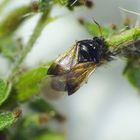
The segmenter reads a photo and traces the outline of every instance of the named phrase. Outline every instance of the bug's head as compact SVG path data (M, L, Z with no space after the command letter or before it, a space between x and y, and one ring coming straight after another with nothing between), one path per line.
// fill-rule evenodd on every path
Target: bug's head
M78 61L79 63L88 62L95 62L97 65L100 61L102 56L104 45L105 47L104 39L100 37L95 37L92 39L79 41L77 42L78 44L79 50Z

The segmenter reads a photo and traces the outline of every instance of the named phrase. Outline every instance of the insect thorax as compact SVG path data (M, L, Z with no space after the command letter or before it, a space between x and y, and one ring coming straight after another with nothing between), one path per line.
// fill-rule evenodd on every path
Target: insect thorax
M79 63L86 62L92 62L99 63L101 59L103 52L103 50L105 47L104 39L100 37L94 37L93 39L83 40L77 42L77 44L79 48L79 52L78 59Z

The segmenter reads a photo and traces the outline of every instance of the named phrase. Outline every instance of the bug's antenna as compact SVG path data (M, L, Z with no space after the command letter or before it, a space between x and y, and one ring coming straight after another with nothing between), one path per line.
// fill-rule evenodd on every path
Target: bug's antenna
M101 27L99 23L93 18L94 23L98 26L100 34L101 34L101 37L103 37L103 32Z

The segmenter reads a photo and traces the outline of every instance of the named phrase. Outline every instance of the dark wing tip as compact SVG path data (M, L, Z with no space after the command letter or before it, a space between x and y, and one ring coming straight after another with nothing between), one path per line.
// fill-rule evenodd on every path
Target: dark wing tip
M67 79L68 77L66 85L66 89L68 93L68 97L69 96L73 94L77 91L76 86L77 88L77 83L75 86L75 81L74 83L73 79L69 78L71 79L68 78L69 74L67 75Z
M74 94L77 90L75 91L68 91L68 96L70 96Z

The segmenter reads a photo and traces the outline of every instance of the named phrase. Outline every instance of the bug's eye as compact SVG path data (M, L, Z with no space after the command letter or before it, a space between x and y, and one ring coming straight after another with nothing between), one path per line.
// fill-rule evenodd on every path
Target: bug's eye
M80 61L78 62L87 62L92 61L91 56L90 56L88 47L84 45L81 45L80 47L78 60Z

